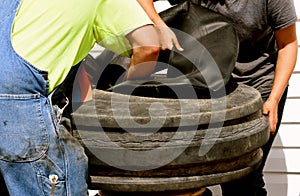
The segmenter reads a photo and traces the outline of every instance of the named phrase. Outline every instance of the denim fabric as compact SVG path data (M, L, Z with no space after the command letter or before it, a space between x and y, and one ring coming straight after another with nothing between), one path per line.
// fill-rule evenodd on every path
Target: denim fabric
M26 195L30 196L35 195L87 195L87 159L83 148L75 138L73 138L61 123L61 114L63 110L51 104L51 96L48 95L48 85L47 72L39 70L26 61L15 52L11 43L11 36L13 20L20 4L22 0L1 0L0 3L0 68L0 154L0 172L4 179L10 195Z

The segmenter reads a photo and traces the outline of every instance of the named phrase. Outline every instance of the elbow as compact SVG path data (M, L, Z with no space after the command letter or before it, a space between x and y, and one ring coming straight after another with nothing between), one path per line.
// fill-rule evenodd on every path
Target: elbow
M160 51L160 47L158 46L149 46L145 47L142 47L142 54L145 56L143 57L149 61L157 61L159 56Z
M139 47L137 50L136 48L131 59L131 64L128 70L127 76L126 79L139 79L144 78L149 76L154 72L157 60L160 52L160 48L155 46L148 46L146 47Z
M143 55L143 59L144 59L141 63L141 68L143 69L143 73L140 75L143 77L147 77L153 73L155 69L156 64L159 56L160 50L160 48L159 47L151 46L149 47L147 47L142 50L141 53Z

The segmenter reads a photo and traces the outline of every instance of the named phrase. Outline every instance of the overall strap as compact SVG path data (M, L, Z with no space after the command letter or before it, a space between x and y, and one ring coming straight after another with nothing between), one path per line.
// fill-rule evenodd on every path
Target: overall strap
M41 94L45 96L49 95L48 94L47 83L47 74L44 72L37 69L19 55L17 53L14 49L12 43L12 35L14 19L21 4L21 0L0 0L0 44L1 42L0 51L0 94Z

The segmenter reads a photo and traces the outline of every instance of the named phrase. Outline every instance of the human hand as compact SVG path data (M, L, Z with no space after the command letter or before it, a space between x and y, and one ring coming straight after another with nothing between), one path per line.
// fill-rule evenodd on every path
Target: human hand
M275 134L276 126L278 122L277 111L278 113L278 103L277 101L268 99L263 105L262 111L263 115L267 116L269 120L270 127L270 131L272 135Z
M175 46L177 50L182 51L184 50L179 43L177 38L174 32L167 26L163 25L164 26L156 26L156 27L160 41L161 49L164 50L172 50L173 48L173 46Z

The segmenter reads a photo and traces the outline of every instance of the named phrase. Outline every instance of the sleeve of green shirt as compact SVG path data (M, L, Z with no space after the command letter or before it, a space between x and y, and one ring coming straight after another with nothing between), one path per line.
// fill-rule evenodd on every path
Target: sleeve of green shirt
M140 6L135 0L107 0L100 3L98 7L98 12L95 19L94 29L94 33L97 43L108 49L125 56L130 56L132 49L129 42L126 38L126 35L132 31L142 26L149 24L153 24L144 11Z

